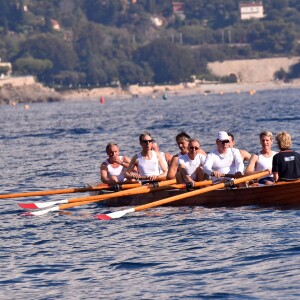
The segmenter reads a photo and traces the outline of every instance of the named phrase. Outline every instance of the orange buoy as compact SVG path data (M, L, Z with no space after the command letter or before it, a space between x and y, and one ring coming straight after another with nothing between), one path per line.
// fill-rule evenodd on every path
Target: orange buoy
M100 98L100 103L104 104L105 102L105 98L103 97Z

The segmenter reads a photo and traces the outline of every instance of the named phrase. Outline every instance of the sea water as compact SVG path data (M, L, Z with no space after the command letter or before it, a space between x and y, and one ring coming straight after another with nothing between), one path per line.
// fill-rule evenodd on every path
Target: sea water
M39 217L23 217L16 201L62 200L82 195L71 194L21 199L0 199L1 236L0 267L0 299L233 299L298 299L300 295L299 287L300 241L299 233L300 211L292 210L260 209L256 207L226 208L209 209L200 207L159 207L150 210L129 214L119 220L101 221L84 216L88 214L105 213L123 208L106 208L94 204L70 210L76 215L52 213ZM99 166L106 158L105 147L110 142L118 142L122 154L131 157L141 149L137 137L145 130L150 132L158 142L162 151L174 154L178 152L174 137L183 129L192 137L200 140L202 148L207 152L214 149L216 136L219 130L231 131L235 137L237 147L253 153L260 150L259 133L265 129L275 133L285 130L292 134L294 150L300 150L300 126L299 90L280 90L276 91L262 91L252 95L248 93L216 95L169 96L165 101L162 96L115 100L106 99L105 104L98 100L55 103L30 104L29 110L22 105L13 106L0 106L0 181L1 193L8 193L76 187L82 187L87 183L99 181Z

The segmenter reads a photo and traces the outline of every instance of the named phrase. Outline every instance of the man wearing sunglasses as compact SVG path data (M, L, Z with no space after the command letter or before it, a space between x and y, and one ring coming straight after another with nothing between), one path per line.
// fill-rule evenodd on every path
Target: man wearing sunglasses
M244 169L244 165L242 157L239 151L230 151L229 137L226 131L219 131L217 137L216 142L217 148L208 154L204 166L204 172L211 177L212 181L220 181L221 177L224 177L224 174L234 174L236 178L241 177L243 173Z
M176 142L180 151L178 154L174 155L169 166L168 172L167 175L167 179L174 179L176 178L176 174L178 170L179 165L178 162L179 156L187 154L189 150L188 145L189 145L190 137L185 131L181 131L176 137ZM200 149L199 152L204 155L206 155L205 151L202 149Z
M200 147L200 142L195 139L191 139L188 145L188 154L180 155L178 159L178 171L176 175L176 179L178 183L185 183L189 182L193 185L195 181L200 181L204 180L204 176L203 167L206 157L206 155L199 153Z
M162 156L161 153L157 153L152 149L152 145L153 139L149 132L143 132L139 137L140 144L142 148L142 151L133 156L127 169L125 173L125 177L130 180L144 180L146 179L152 181L165 179L167 174L167 165ZM136 168L139 172L133 172Z

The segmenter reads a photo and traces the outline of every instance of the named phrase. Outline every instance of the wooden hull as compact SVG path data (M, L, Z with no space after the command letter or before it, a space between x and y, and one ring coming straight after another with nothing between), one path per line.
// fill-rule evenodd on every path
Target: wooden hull
M218 190L213 191L192 197L170 203L168 206L202 206L211 208L218 207L229 207L252 206L267 207L290 208L300 208L300 180L289 182L281 182L271 186L264 186ZM132 206L139 205L163 199L186 192L181 190L167 190L158 192L115 198L101 202L107 206Z

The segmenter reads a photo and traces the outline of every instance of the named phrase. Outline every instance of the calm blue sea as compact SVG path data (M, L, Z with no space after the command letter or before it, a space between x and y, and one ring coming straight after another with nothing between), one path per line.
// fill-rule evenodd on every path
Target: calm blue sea
M41 217L22 217L16 202L24 199L0 200L1 235L0 246L0 299L7 299L299 299L300 265L300 211L292 210L259 209L255 207L207 209L203 208L160 208L129 214L124 218L108 221L100 221L89 218L51 213ZM99 181L99 165L106 158L105 145L112 141L119 143L122 153L131 157L139 150L138 135L145 130L151 132L160 145L162 151L177 153L175 135L183 129L193 137L198 138L206 151L213 150L217 131L228 130L234 133L238 147L253 152L260 150L258 134L263 130L269 130L275 133L285 129L292 134L295 149L300 151L300 119L299 90L260 91L252 96L248 93L216 95L170 96L165 101L161 97L120 100L106 99L106 104L100 104L99 100L41 104L31 104L27 111L22 105L15 106L0 106L0 183L1 193L8 193L72 187L83 187L86 183ZM73 209L77 213L93 213L107 212L111 209L92 205ZM31 198L25 200L48 200L72 198L73 194ZM111 208L112 212L122 208Z

